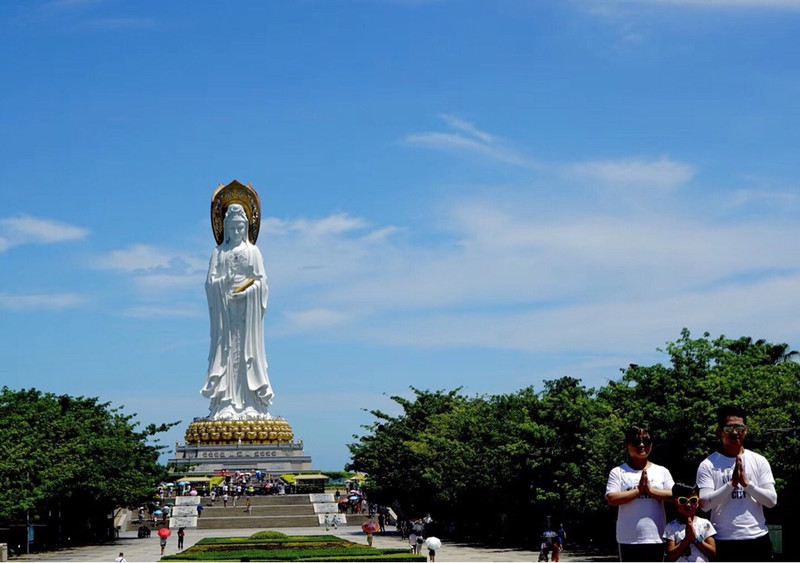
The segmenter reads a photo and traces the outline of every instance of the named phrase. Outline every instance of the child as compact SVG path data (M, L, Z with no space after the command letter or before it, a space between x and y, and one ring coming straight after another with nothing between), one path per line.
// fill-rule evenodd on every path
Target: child
M714 537L716 531L710 521L695 515L699 505L699 492L696 486L691 486L680 483L675 483L672 488L672 498L678 513L678 518L667 524L663 536L667 541L666 555L668 561L706 562L715 557L716 553L716 547Z

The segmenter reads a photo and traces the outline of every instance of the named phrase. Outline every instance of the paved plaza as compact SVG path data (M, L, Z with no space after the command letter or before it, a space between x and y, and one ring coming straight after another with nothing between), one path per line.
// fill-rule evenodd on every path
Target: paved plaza
M51 552L14 557L11 561L96 562L113 562L121 551L128 562L157 562L160 558L159 538L154 534L149 538L138 538L134 531L122 534L120 538L111 544L74 548ZM538 560L538 551L484 547L459 543L444 543L441 549L437 550L436 562L534 562ZM307 528L286 528L277 530L288 535L301 535L330 534L356 542L366 544L366 535L359 529L351 527L342 527L337 530L332 529L326 532L323 528ZM188 548L204 537L235 536L248 536L259 530L253 529L211 530L187 529L184 548ZM384 535L376 534L374 538L373 546L397 548L407 546L407 541L401 539L399 535ZM168 539L165 554L177 554L177 537L174 533ZM561 554L561 561L574 561L582 559L567 551ZM423 554L427 556L427 551L423 548Z

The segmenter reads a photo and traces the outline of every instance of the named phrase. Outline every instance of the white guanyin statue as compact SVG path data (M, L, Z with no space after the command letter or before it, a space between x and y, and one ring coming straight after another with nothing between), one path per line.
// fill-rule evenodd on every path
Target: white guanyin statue
M268 298L268 286L261 253L254 243L258 233L260 202L255 191L234 181L230 186L220 187L212 200L212 224L218 244L211 257L205 286L210 314L210 346L208 372L201 393L210 400L209 418L216 420L266 419L272 418L268 411L274 395L267 373L267 364L264 345L264 322Z

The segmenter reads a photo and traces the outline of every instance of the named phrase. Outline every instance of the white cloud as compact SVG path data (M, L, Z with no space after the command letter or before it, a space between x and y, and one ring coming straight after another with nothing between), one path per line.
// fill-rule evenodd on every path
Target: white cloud
M568 169L568 173L594 181L617 187L639 187L643 189L648 189L652 188L660 190L671 189L686 183L693 178L695 171L693 166L672 160L666 157L653 161L635 159L600 161L592 161L573 164Z
M0 251L24 244L52 244L83 239L89 235L90 230L61 222L24 215L15 217L0 218L0 232L2 232Z
M457 203L436 223L448 230L438 237L439 244L412 245L417 236L366 241L364 237L327 237L312 244L298 237L279 237L269 241L267 259L272 265L271 276L284 300L309 304L306 312L286 314L292 329L326 331L333 337L347 337L398 345L425 346L479 346L537 351L559 351L580 344L595 353L622 351L609 341L637 342L650 349L676 336L683 325L731 333L730 327L747 332L760 321L767 330L769 318L782 318L775 326L788 326L796 314L789 309L779 316L780 303L791 303L798 263L786 258L794 255L794 241L800 238L800 226L755 220L720 223L703 214L689 214L676 210L652 209L650 214L603 213L593 209L550 209L522 199L503 203L479 201ZM287 259L292 260L296 271L287 274ZM301 269L299 264L316 264L314 268ZM593 333L597 343L585 341Z
M182 275L192 274L207 269L207 262L197 258L190 253L165 249L147 245L137 244L125 249L115 250L97 258L93 265L99 269L104 269L141 274L155 270L168 270L172 272L178 272Z
M298 332L323 328L338 326L350 320L351 316L334 310L318 308L304 311L292 311L286 312L286 316L290 323L289 332L299 331Z
M768 189L746 189L738 190L732 193L729 202L732 207L739 207L744 208L759 205L765 205L787 209L794 209L800 201L800 197L795 193L774 190Z
M602 301L536 309L479 313L445 312L422 318L406 318L401 326L377 321L362 329L360 336L368 340L403 346L438 347L447 346L464 347L503 348L550 354L580 351L592 354L618 354L630 349L649 350L676 337L682 327L732 336L755 333L761 337L782 339L796 331L796 310L787 306L800 291L800 276L796 275L665 297L653 293L641 300Z
M321 237L342 234L365 229L369 226L365 220L349 216L348 214L342 213L315 220L304 219L284 220L272 217L263 219L261 225L261 232L265 232L277 234L284 234L290 232L296 232L309 237Z
M131 17L107 17L103 18L93 18L87 21L87 24L95 28L112 30L129 29L150 29L156 27L156 20L151 18Z
M656 3L668 5L685 6L703 8L738 8L771 9L800 10L800 4L795 0L653 0ZM637 0L641 3L646 3L652 1L650 0Z
M136 276L134 279L136 286L143 292L149 295L154 295L165 292L173 292L182 290L186 290L202 294L202 289L204 285L206 277L205 273L198 272L193 274L152 274Z
M494 137L487 133L476 128L473 124L463 120L453 115L443 113L439 115L451 128L460 130L473 136L484 142L489 143L494 142Z
M174 307L154 305L143 305L129 308L123 312L125 316L137 318L199 318L205 316L205 310L194 307L188 306L184 308L180 307Z
M478 154L490 160L525 168L533 168L539 165L524 154L500 141L493 136L480 130L472 124L450 114L440 114L440 116L451 129L455 128L456 132L442 132L436 131L410 134L403 138L404 143L415 146L459 154L469 155Z
M99 268L130 272L168 267L175 256L174 254L155 247L139 244L126 249L112 251L108 255L101 257L96 260L96 264Z
M84 304L86 300L81 296L73 293L53 294L22 294L0 293L0 308L19 311L32 310L42 310L59 311L65 309L78 307Z

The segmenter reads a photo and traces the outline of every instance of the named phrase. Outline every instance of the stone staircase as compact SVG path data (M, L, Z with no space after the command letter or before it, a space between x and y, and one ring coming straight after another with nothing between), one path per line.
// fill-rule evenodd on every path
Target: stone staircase
M288 527L318 527L324 524L325 514L333 515L336 506L333 502L333 495L324 495L295 494L287 495L251 496L252 509L249 515L246 511L246 497L241 497L235 507L230 499L226 508L219 496L212 505L209 497L200 498L203 506L202 515L196 519L196 527L200 529L227 529L246 528L269 529ZM136 531L140 527L133 513L127 524L127 530ZM154 535L162 525L160 519L154 527L152 520L145 520L144 524L148 526ZM337 515L338 526L346 526L351 515ZM176 524L173 518L171 528L178 528Z

